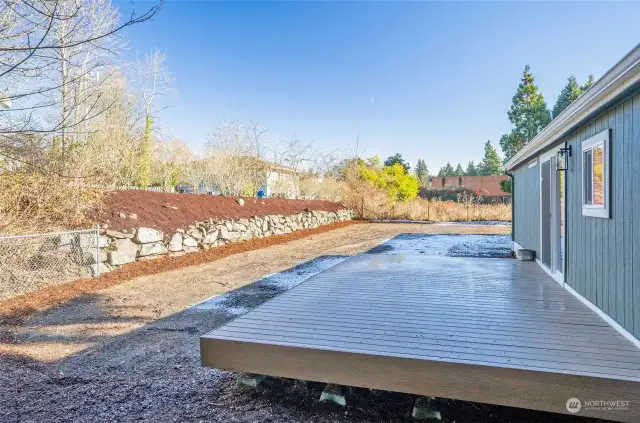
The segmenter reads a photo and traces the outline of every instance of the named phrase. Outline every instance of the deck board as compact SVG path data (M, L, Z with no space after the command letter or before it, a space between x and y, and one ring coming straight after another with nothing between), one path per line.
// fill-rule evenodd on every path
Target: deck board
M201 350L203 364L212 367L273 375L532 408L566 413L565 401L572 397L594 400L616 399L632 401L628 411L584 410L581 414L627 421L640 420L640 350L595 313L561 287L535 264L506 259L491 259L365 254L348 259L202 337Z

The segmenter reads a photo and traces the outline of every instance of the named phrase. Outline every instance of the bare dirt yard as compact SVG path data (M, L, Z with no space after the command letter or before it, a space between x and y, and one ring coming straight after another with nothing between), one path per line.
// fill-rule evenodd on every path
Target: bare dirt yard
M508 226L395 224L361 224L346 227L258 250L243 252L207 263L137 278L96 292L89 292L55 307L5 321L0 328L0 422L71 421L75 422L108 421L317 422L406 422L415 396L360 389L356 389L346 409L326 409L318 405L322 384L270 378L260 390L251 390L235 386L236 374L201 367L199 360L199 336L221 325L246 309L252 307L348 256L366 251L401 233L466 234L509 234ZM456 401L439 400L444 422L506 422L587 421L566 416ZM465 254L475 252L474 239L457 238L446 250ZM394 248L394 243L387 243L385 248Z

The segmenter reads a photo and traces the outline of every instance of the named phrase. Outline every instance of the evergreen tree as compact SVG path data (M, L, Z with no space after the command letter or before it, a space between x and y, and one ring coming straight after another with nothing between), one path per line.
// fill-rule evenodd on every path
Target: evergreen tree
M417 164L415 168L415 174L417 177L421 185L424 186L428 185L429 179L429 173L428 168L425 161L421 159L418 159Z
M469 161L468 165L465 172L465 176L477 176L478 174L477 168L476 167L473 161Z
M496 176L502 174L501 166L502 162L500 157L495 149L491 145L490 141L486 141L484 149L485 153L482 161L479 165L480 175L487 176Z
M510 158L550 122L551 116L543 97L535 83L533 75L531 74L529 64L524 69L522 78L515 95L513 97L511 107L507 114L509 119L514 126L510 134L503 135L500 140L500 144L505 155L506 161Z
M455 172L454 176L464 176L465 172L460 163L459 162L457 166L455 169L454 174Z
M583 85L578 84L574 76L570 76L567 83L560 93L552 112L552 117L555 118L580 96L586 90L593 85L594 79L593 75L589 75L587 82Z
M510 178L499 182L499 184L501 188L502 191L506 193L512 193L512 186Z
M392 166L398 163L402 165L407 173L408 173L410 169L410 165L407 161L406 163L403 158L401 153L397 153L394 155L389 157L384 163L385 166Z
M455 170L451 164L450 162L447 162L444 168L444 175L442 175L446 177L449 176L455 176Z
M594 83L595 82L595 78L593 74L589 74L588 78L584 85L583 83L582 90L583 92L590 88Z

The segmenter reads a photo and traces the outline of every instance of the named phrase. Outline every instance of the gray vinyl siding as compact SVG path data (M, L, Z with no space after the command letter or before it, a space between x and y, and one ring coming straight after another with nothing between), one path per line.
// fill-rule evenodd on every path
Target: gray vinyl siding
M596 117L591 119L563 140L572 146L574 152L567 174L567 231L568 245L566 282L579 293L601 309L630 332L640 338L640 95L637 91L634 95L623 98ZM582 216L582 168L581 145L582 141L606 129L610 129L610 205L611 217L607 219ZM515 201L525 200L524 204L516 205L516 221L526 219L532 212L525 209L534 208L531 203L539 201L539 194L532 192L525 197L516 190Z
M514 233L514 241L524 248L536 251L536 258L539 254L540 236L540 205L539 201L540 179L538 165L529 168L527 163L513 171L514 179L514 212L515 216Z

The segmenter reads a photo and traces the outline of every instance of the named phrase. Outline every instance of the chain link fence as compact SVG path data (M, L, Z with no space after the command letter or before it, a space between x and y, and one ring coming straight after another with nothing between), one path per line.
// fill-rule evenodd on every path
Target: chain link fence
M99 228L55 233L8 236L0 236L0 299L5 299L40 289L49 286L63 283L82 278L98 276L100 259L100 245Z

